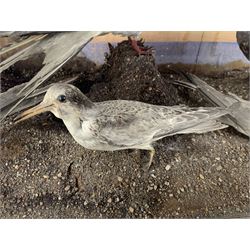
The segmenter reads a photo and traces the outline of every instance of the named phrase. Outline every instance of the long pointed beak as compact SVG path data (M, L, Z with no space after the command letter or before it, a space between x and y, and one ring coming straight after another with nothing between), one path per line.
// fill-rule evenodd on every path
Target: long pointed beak
M14 119L15 123L19 123L20 122L36 115L47 111L51 111L51 106L52 108L53 104L48 105L42 102L36 106L25 111L20 114Z

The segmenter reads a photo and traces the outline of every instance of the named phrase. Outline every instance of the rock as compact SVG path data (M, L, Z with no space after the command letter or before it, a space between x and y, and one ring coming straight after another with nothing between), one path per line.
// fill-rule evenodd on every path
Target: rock
M204 179L203 180L205 179L203 175L201 174L199 175L200 179Z
M166 165L165 170L166 168L166 171L170 170L171 166L172 165L167 164L169 165Z
M241 209L238 207L236 207L236 211L239 212L241 212Z
M19 166L18 165L14 165L14 167L17 171L19 168Z
M216 169L217 170L219 171L222 170L222 166L220 165L221 166L217 166Z
M129 207L129 211L130 213L134 213L134 208L133 207Z

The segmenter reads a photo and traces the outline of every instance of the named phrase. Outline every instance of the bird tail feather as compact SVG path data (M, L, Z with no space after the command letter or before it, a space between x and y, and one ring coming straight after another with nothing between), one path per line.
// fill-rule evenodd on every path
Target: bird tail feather
M222 129L228 127L228 125L224 124L221 123L215 120L211 120L204 123L200 124L194 127L186 129L187 130L183 130L182 129L181 134L195 133L199 134L208 132L212 132L213 131Z

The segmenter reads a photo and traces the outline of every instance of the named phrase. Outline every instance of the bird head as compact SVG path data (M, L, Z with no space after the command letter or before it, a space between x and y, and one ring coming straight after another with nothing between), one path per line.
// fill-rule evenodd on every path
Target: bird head
M95 104L89 100L79 89L72 85L68 84L55 84L48 89L46 93L42 102L36 106L25 111L18 115L15 119L16 123L27 119L41 113L49 111L53 113L57 117L63 119L69 119L73 115L79 115L85 111L91 109Z

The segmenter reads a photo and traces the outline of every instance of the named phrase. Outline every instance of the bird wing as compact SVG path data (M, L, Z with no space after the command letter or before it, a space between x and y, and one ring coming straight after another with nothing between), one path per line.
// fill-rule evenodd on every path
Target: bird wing
M222 93L209 85L204 81L192 74L188 74L182 72L182 74L185 78L191 82L175 81L174 83L179 85L193 89L197 89L207 100L215 106L223 107L228 109L230 111L229 114L219 119L224 123L234 127L238 131L250 137L250 102L243 99L231 93L227 95Z
M17 53L0 63L0 73L7 68L15 63L20 60L24 60L33 55L39 53L44 53L45 57L43 62L43 66L40 70L29 82L25 83L22 89L17 93L15 97L13 95L12 97L15 104L9 107L8 111L1 117L2 121L6 116L12 112L15 112L17 106L33 92L37 88L65 63L74 56L94 37L102 33L98 31L85 31L83 32L69 32L53 33L42 35L43 37L26 48ZM21 94L23 96L20 98Z
M161 123L162 130L154 136L155 140L158 140L164 137L173 135L178 134L199 133L204 133L220 129L227 127L227 125L222 124L216 120L229 112L223 108L214 107L216 108L210 107L197 107L175 106L173 107L168 107L173 109L173 113L170 118L169 127L164 126L164 122Z
M47 90L53 85L57 83L61 83L68 84L76 80L78 76L74 77L73 77L54 83L50 83L50 84L40 88L34 90L32 94L31 94L18 105L15 109L15 110L10 111L10 115L14 113L14 112L18 112L27 108L29 108L37 104L42 101ZM24 94L20 94L19 98L16 98L17 94L24 87L26 83L22 83L24 84L21 84L11 88L5 92L1 93L0 94L0 117L4 117L8 113L12 106L13 106L22 98L23 98Z
M8 115L22 109L19 105L36 89L45 81L65 63L74 56L94 37L100 35L104 35L110 32L98 31L68 32L43 32L45 31L35 32L29 31L27 32L0 32L0 36L9 36L14 39L21 40L13 45L0 50L0 56L2 57L8 53L13 51L18 48L21 50L0 63L0 73L15 63L21 60L24 60L37 53L44 53L45 57L43 62L43 66L37 74L28 82L24 84L22 89L14 96L12 95L14 106L3 107L8 111L1 114L0 121L1 121ZM125 36L138 36L141 32L133 31L120 31L116 32L112 32L115 35L119 34ZM19 97L22 93L22 98ZM29 100L32 101L31 97Z
M17 38L19 39L11 39L11 44L0 48L0 55L1 61L3 61L7 58L10 57L10 53L17 53L18 49L20 51L30 46L35 42L45 37L44 35L33 35L31 36L23 39Z
M138 145L149 144L164 137L176 134L193 133L202 133L226 127L227 126L216 121L216 119L227 113L226 109L209 107L205 108L191 108L184 106L173 106L171 107L151 105L134 102L131 105L131 109L125 107L126 113L123 108L119 113L119 108L113 109L110 113L104 112L97 118L98 129L98 133L101 137L100 139L109 143L122 146L128 146L132 147ZM113 107L117 107L115 102ZM119 101L124 104L125 101ZM139 105L143 105L141 106L137 107Z
M190 82L185 82L177 80L173 82L175 83L192 89L198 89L205 97L207 99L213 104L216 106L224 107L228 107L232 105L232 104L236 102L235 98L233 98L224 94L223 93L218 91L211 86L207 84L207 83L196 76L192 74L188 73L182 73L184 72L180 73Z
M98 131L100 141L105 142L109 144L124 147L131 147L149 142L151 141L154 135L157 130L157 124L149 121L149 118L143 117L138 117L132 114L120 113L119 115L115 115L107 117L108 116L103 116L98 119Z

